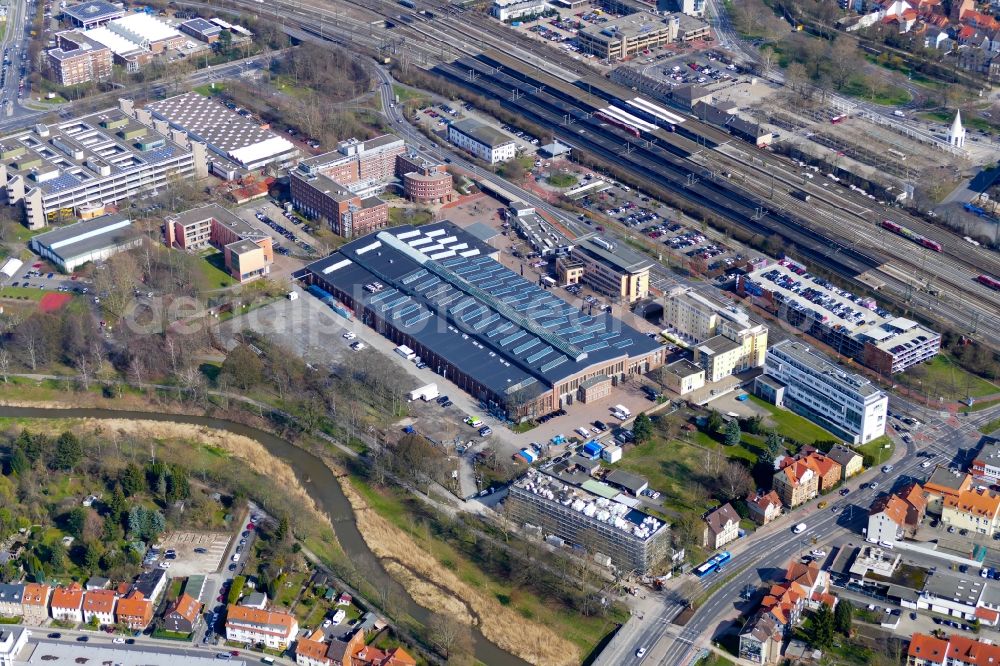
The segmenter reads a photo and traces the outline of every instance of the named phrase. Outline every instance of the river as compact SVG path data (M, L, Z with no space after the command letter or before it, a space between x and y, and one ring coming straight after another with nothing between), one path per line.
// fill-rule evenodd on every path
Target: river
M0 406L0 417L41 419L52 418L124 419L162 421L191 424L227 431L254 439L262 444L269 452L289 465L309 494L331 518L336 538L345 552L372 580L373 585L379 589L388 586L394 598L400 600L401 610L425 626L430 619L430 612L417 604L401 585L390 577L363 539L357 527L352 507L342 492L339 483L327 466L316 456L268 432L242 424L221 419L201 416L87 408L74 408L66 409ZM478 629L473 628L474 653L478 660L490 666L528 666L527 662L503 650L486 639Z

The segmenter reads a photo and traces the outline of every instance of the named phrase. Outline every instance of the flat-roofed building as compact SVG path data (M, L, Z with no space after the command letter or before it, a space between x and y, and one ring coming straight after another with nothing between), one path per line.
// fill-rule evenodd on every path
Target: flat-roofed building
M93 81L100 81L110 76L112 72L113 55L111 50L104 45L88 37L85 33L78 31L64 31L56 34L57 48L47 51L47 60L51 78L63 86L71 86Z
M664 385L669 389L682 396L702 388L705 384L706 372L704 368L686 359L680 359L660 368L660 376Z
M136 232L129 217L123 214L114 214L83 221L34 236L29 243L30 249L55 265L63 272L70 273L86 263L102 261L116 254L141 245L143 237Z
M643 573L653 568L666 555L669 548L669 526L660 520L620 502L593 494L582 488L570 485L553 476L531 468L512 484L505 500L512 520L522 525L533 525L572 544L586 548L588 552L605 554L620 570L633 570Z
M126 10L120 5L100 0L91 0L91 1L68 6L62 9L63 18L76 28L89 29L106 24L113 20L126 16Z
M497 262L497 250L446 220L415 228L404 226L378 232L344 245L339 251L304 268L303 280L332 294L362 320L398 345L407 346L434 370L486 404L515 418L539 416L577 400L580 387L593 377L604 376L616 385L631 375L647 373L663 364L665 347L605 312L584 312Z
M768 331L766 326L753 318L745 311L731 304L726 304L687 288L677 287L668 293L665 300L663 323L671 331L687 342L693 342L694 363L705 369L705 381L711 383L749 369L763 366L766 360Z
M216 203L165 218L166 245L190 251L196 251L212 246L222 251L227 272L242 283L248 282L267 275L274 260L272 238Z
M203 18L194 18L179 24L180 31L201 41L209 44L213 44L219 40L222 31L221 27Z
M581 237L575 241L571 251L572 259L581 263L583 267L582 281L595 291L623 304L630 304L647 297L649 293L649 275L653 262L620 242L611 241L595 235Z
M348 239L384 228L389 225L388 206L379 196L400 171L412 172L408 168L419 160L407 158L405 142L394 135L383 135L366 141L354 139L342 142L335 151L302 160L290 173L290 190L293 203L305 216L326 222L334 232ZM436 175L421 176L417 174L410 182L413 197L427 197L428 202L443 194L446 185L450 197L451 176L447 173L447 184Z
M396 156L396 171L403 180L403 193L405 198L418 203L433 204L451 202L453 194L453 179L442 164L432 162L415 154L405 154Z
M479 159L491 164L508 161L516 156L517 149L515 140L512 136L472 118L451 123L448 127L448 140L453 144L469 152Z
M299 156L300 152L296 146L286 139L277 135L266 126L226 107L222 102L194 92L189 92L149 104L146 108L154 119L166 121L170 125L205 143L213 152L246 169L253 170L269 165L286 166Z
M813 421L853 444L864 444L884 434L887 421L888 396L869 380L861 375L847 372L805 344L793 339L786 339L770 348L764 372L784 386L782 405Z
M653 13L642 11L617 18L605 23L590 25L577 32L577 39L581 52L607 60L628 58L649 49L656 48L675 41L678 37L679 19L678 15L670 16L665 19Z
M123 100L121 109L110 109L48 125L40 124L11 133L0 139L0 185L6 189L8 206L22 206L29 229L39 229L58 217L74 215L80 207L113 203L141 193L165 187L173 180L208 176L205 144L190 140L182 133L159 132L153 127L130 116L131 102Z
M143 12L137 12L128 14L107 23L106 27L113 32L145 49L155 54L160 53L168 49L180 47L187 39L172 26L156 17Z
M992 482L1000 481L1000 440L985 436L981 439L980 446L975 455L970 468L971 473L978 477L990 480Z
M506 21L515 20L527 16L536 16L545 12L548 7L548 3L544 0L494 0L491 9L491 15L496 18L502 21Z
M787 259L776 264L768 265L738 278L737 289L740 294L752 298L755 304L773 313L828 345L838 352L886 376L901 372L914 365L930 359L940 351L941 335L912 320L897 316L878 306L873 298L856 296L838 288L822 277L810 275L804 266Z

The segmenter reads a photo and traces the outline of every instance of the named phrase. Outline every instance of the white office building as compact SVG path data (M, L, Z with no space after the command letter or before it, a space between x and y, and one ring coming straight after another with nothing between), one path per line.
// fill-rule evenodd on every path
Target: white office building
M762 397L780 406L784 406L806 417L853 444L866 443L884 434L886 423L888 396L863 376L847 372L821 355L809 346L788 338L770 348L766 359L764 381L755 382L755 391Z
M451 143L469 152L478 158L488 163L493 164L510 160L516 156L516 144L514 138L507 134L473 119L466 119L448 125L448 138Z
M527 16L534 16L542 14L547 9L547 3L543 0L494 0L491 10L491 15L496 18L502 21L515 20Z

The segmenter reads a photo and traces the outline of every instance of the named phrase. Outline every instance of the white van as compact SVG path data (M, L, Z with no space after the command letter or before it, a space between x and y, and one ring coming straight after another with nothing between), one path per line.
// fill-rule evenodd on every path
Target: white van
M614 410L624 415L624 418L627 418L631 416L631 411L623 405L619 404L614 406L613 410Z
M795 534L799 534L803 532L807 529L807 525L804 523L798 523L793 529L793 533Z

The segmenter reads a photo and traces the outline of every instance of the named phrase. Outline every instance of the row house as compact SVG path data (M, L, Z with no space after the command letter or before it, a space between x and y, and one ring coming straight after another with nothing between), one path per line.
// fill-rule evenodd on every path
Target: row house
M52 591L48 585L33 583L25 583L22 599L22 616L24 624L31 626L38 626L43 624L49 619L49 603Z
M811 447L805 447L803 452L795 456L786 456L779 461L778 470L773 477L772 486L787 507L795 507L823 492L828 492L841 481L843 473L841 465L831 458Z
M164 615L164 628L169 631L188 634L193 632L198 622L203 605L185 592L171 604Z
M298 623L295 617L287 613L250 608L231 604L228 608L225 628L227 640L252 645L262 644L271 649L286 649L298 632Z
M914 633L911 638L907 653L906 666L994 666L1000 662L1000 646L990 641L983 641L958 635L942 638L926 634Z
M741 658L759 664L773 663L778 659L784 636L800 621L802 611L806 609L818 609L822 603L832 608L836 606L837 598L830 594L830 576L815 563L804 564L794 561L787 570L783 581L772 585L765 595L759 608L741 630L739 651Z
M152 602L144 596L141 591L134 589L117 602L116 615L117 622L125 625L134 630L144 630L152 620L154 607Z
M84 591L80 583L74 582L67 587L59 586L52 591L50 606L51 617L55 620L77 624L83 622L83 605Z
M298 666L416 666L416 660L401 647L384 650L365 644L365 632L359 629L347 636L335 637L327 637L321 629L317 629L310 636L297 640L295 647L295 659Z
M949 497L945 499L942 511L942 522L958 529L965 529L980 534L992 537L1000 526L1000 494L984 488L977 488L963 491L954 497Z
M114 590L106 589L98 589L85 592L83 602L83 622L90 623L95 617L99 626L115 625L115 609L118 596Z
M891 545L905 537L913 537L926 512L927 503L922 486L916 483L912 483L897 493L878 497L870 508L866 536L866 540L873 543L885 543Z
M11 617L23 616L23 599L25 586L22 584L0 584L0 615Z

